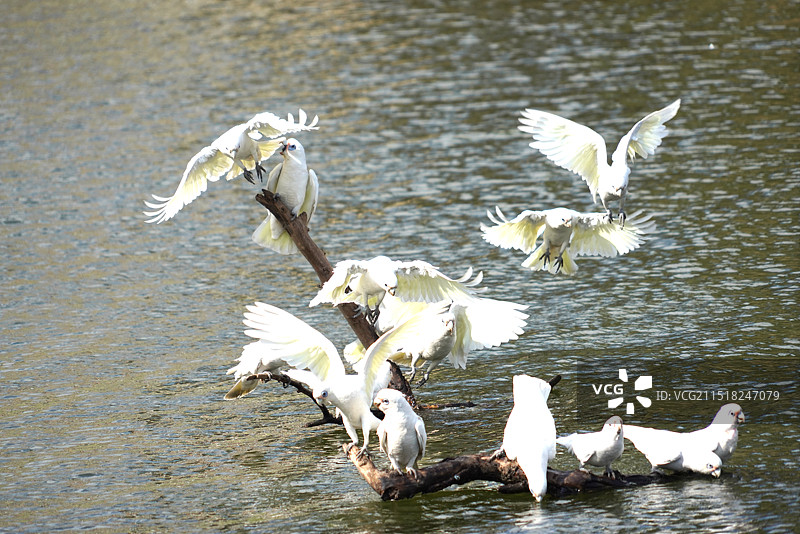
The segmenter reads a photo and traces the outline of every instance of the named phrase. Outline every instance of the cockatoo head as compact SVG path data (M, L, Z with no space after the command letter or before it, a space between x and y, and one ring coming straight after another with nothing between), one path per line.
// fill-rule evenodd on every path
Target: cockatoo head
M564 208L556 208L547 212L545 219L546 224L552 228L570 228L572 225L573 213L571 210Z
M603 432L609 432L614 434L616 438L622 439L623 435L623 424L622 419L618 416L613 416L606 421L603 428Z
M374 400L374 404L381 412L386 413L390 411L399 409L402 403L407 402L403 394L396 390L388 388L384 388L378 392Z
M732 403L722 406L713 419L712 424L719 424L727 426L736 427L740 423L745 423L745 417L742 409L740 405Z
M285 159L291 159L305 166L305 155L303 146L295 138L290 138L283 143L280 153Z
M325 386L323 387L315 388L313 391L313 396L317 403L321 405L332 404L330 387Z
M684 467L703 474L711 475L717 479L721 474L721 461L718 455L713 452L706 450L683 450L683 461Z

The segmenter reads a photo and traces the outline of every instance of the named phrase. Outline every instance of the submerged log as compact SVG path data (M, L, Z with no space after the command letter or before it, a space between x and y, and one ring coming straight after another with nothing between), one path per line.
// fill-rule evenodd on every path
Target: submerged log
M359 448L343 444L343 450L363 478L380 496L382 500L397 500L410 498L417 494L436 492L453 485L460 485L479 480L501 483L497 490L502 493L528 492L527 479L516 461L490 454L471 454L443 460L431 466L417 470L417 477L377 468L368 454L359 456ZM616 471L617 479L578 470L562 471L548 468L547 475L548 487L546 492L555 498L584 492L640 486L665 481L669 477L656 473L626 476Z

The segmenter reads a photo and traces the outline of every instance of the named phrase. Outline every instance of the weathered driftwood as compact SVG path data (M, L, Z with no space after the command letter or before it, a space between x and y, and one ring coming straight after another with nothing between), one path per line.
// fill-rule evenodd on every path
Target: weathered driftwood
M368 455L358 455L359 448L343 445L345 453L371 487L385 500L393 500L409 498L419 493L428 493L441 490L449 486L479 480L498 482L502 484L498 489L502 493L528 492L527 481L517 462L489 454L472 454L444 460L431 466L419 470L416 478L377 468ZM305 214L293 218L290 210L271 192L264 190L255 197L257 201L271 212L283 225L300 251L314 269L322 284L330 278L333 268L324 253L308 235L307 218ZM644 485L665 480L664 476L659 474L623 476L617 472L618 478L614 479L578 470L566 472L548 469L548 494L559 496L588 491ZM340 311L365 347L371 345L378 337L372 327L354 304L339 305ZM392 362L392 377L390 386L405 394L412 406L417 407L412 391L397 365ZM313 399L313 395L305 385L279 373L271 374L257 375L262 380L278 380L286 386L291 386ZM341 418L333 417L326 407L319 405L324 417L306 426L315 426L328 423L341 423ZM562 378L558 376L549 381L553 387Z
M359 456L359 448L343 445L343 450L365 480L380 496L384 500L396 500L410 498L419 493L427 493L439 491L452 485L460 485L479 480L502 483L498 490L502 493L528 492L527 479L515 460L509 460L504 456L496 457L491 454L474 454L443 460L436 464L417 470L417 477L377 468L368 454ZM557 497L583 492L645 485L665 480L666 476L655 473L648 475L633 475L625 476L616 471L617 478L595 475L589 472L577 470L571 471L561 471L548 468L547 476L548 484L548 494Z

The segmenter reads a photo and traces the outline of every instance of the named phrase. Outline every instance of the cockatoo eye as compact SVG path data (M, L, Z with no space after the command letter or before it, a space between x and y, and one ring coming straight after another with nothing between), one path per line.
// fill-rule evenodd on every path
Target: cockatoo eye
M323 391L321 395L322 398L327 398L328 394L328 392L327 391Z
M292 144L291 144L286 148L291 151L296 150L296 145Z
M382 402L382 404L387 405L389 404L389 400L388 399L384 399L380 402Z

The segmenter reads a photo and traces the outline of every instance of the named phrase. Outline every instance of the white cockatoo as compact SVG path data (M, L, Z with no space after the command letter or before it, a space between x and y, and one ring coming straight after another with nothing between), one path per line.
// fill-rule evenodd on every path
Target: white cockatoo
M277 164L269 174L266 188L277 196L291 211L294 218L303 213L307 213L309 223L316 209L319 185L316 173L307 167L304 147L295 139L291 138L285 141L280 153L283 157L283 161ZM284 255L297 252L297 248L293 241L281 224L270 212L253 234L252 238L255 243Z
M516 217L509 221L497 206L496 216L487 210L488 217L496 225L492 226L481 225L484 240L501 248L514 248L530 255L521 265L532 270L549 270L552 274L562 273L573 276L579 268L572 257L581 255L611 257L629 252L639 247L644 241L646 235L654 230L655 225L648 216L644 216L639 212L631 216L626 226L612 224L602 213L582 213L563 207L540 211L525 210ZM542 243L535 246L541 235Z
M665 108L651 113L634 125L626 135L622 137L612 155L612 164L608 164L605 141L598 133L585 126L553 114L533 109L526 109L522 114L520 130L532 135L535 141L529 144L556 164L579 175L588 185L595 202L599 196L609 221L614 218L608 202L619 200L619 225L624 226L625 222L624 203L627 192L630 170L627 163L628 157L632 162L637 154L645 159L654 152L668 132L664 124L675 116L680 106L680 98Z
M733 403L722 406L715 415L711 424L702 429L685 433L686 439L697 443L701 443L719 457L723 463L729 459L735 450L738 442L738 424L745 422L745 416L740 405Z
M558 438L556 442L565 447L580 461L580 470L585 470L585 464L605 468L605 475L614 479L615 475L611 466L614 461L621 457L624 449L623 428L622 419L618 416L613 416L607 420L599 432L575 433Z
M376 395L374 402L378 409L386 415L377 428L377 433L381 449L387 456L393 469L402 475L403 470L417 478L418 460L424 456L427 439L426 431L423 419L416 414L402 393L393 389L381 389Z
M509 460L516 460L527 478L529 489L536 500L541 501L547 489L547 471L548 461L554 457L556 452L556 430L554 420L548 407L547 402L552 386L546 381L526 375L515 375L513 379L513 387L514 405L505 427L502 447L495 455L504 453Z
M720 477L722 461L708 446L704 439L686 439L688 434L626 424L624 428L624 437L633 443L637 450L644 454L654 470L665 469L676 471L690 471Z
M260 180L265 171L260 163L271 156L283 143L285 135L290 133L317 129L318 116L306 125L307 114L300 108L297 123L291 113L286 120L268 112L259 113L247 122L231 128L194 156L189 162L174 194L168 198L152 195L155 202L145 201L146 206L152 210L143 212L149 218L146 222L160 223L170 219L179 211L206 190L209 181L217 181L223 176L229 181L242 173L249 182L254 183L251 170L255 170Z
M449 351L445 352L445 343L438 343L437 350L419 350L415 352L402 352L389 358L397 363L410 365L412 370L411 380L416 374L416 363L427 363L425 374L419 386L426 382L432 370L447 357L455 369L466 369L468 355L473 351L496 347L506 342L517 339L523 332L528 315L522 312L529 306L516 303L475 296L460 297L456 302L447 300L436 303L402 301L396 297L386 294L381 303L376 328L377 332L384 332L410 317L427 309L433 309L449 304L449 313L441 317L453 320L454 333L438 337L452 343ZM419 340L419 346L423 345L425 341Z
M343 303L354 302L371 315L374 324L375 318L374 314L386 294L395 296L404 301L414 301L437 302L447 299L454 300L475 294L479 290L474 287L482 281L482 273L478 274L473 280L469 280L473 272L471 266L460 279L451 279L443 274L430 264L423 261L396 261L384 256L379 256L369 260L344 260L337 263L332 274L309 304L310 308L321 303L330 303L335 306Z
M387 357L391 355L395 346L402 345L418 335L419 330L425 327L428 316L415 316L382 336L368 348L360 371L356 374L346 374L345 367L333 343L311 326L284 310L262 303L256 303L246 324L253 328L246 333L251 337L258 338L272 352L272 357L281 359L291 368L285 374L308 385L313 391L313 396L318 403L333 404L341 414L345 428L354 445L358 443L357 427L362 428L363 440L362 453L366 452L369 442L369 432L377 429L379 421L370 411L376 391L386 386L379 381L379 375Z

